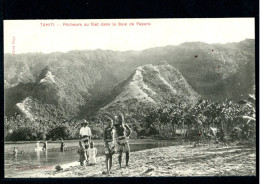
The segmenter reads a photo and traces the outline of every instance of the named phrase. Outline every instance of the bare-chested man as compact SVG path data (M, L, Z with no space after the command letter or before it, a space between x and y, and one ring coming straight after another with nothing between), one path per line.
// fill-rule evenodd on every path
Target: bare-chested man
M109 174L111 173L112 161L112 157L115 152L115 146L114 133L115 131L113 127L113 120L110 118L106 118L106 123L107 125L104 131L103 137L105 149L106 163L107 174Z
M119 154L118 158L119 162L119 165L121 169L122 157L122 153L125 152L126 156L126 166L130 166L128 164L129 160L130 148L128 141L128 137L129 137L132 131L130 127L126 124L125 124L123 115L120 115L116 117L117 122L114 126L115 130L115 135L117 146L117 150Z

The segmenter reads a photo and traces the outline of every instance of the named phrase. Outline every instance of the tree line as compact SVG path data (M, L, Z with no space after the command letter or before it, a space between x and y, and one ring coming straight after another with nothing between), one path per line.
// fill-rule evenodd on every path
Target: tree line
M190 138L213 138L217 136L214 134L213 129L220 130L224 137L233 140L242 141L242 140L254 142L256 137L255 104L255 96L250 94L248 99L237 102L227 99L221 102L215 102L205 99L201 99L193 106L186 105L185 103L172 104L151 110L149 114L144 117L144 121L135 123L132 128L137 137L146 136L158 136L162 138L171 137L176 137L177 131L180 130L185 130L183 136ZM80 122L76 120L67 120L61 116L57 117L57 120L41 119L29 119L19 114L16 114L10 118L5 117L4 125L5 131L5 141L21 141L44 140L56 140L61 138L66 139L78 139L78 133L80 126ZM104 123L98 117L90 120L93 134L93 138L102 138Z
M255 141L256 126L255 115L255 99L254 95L250 95L247 100L241 100L237 102L227 99L221 102L213 102L209 100L201 99L193 106L189 106L183 103L175 104L161 107L156 109L152 112L146 117L146 121L142 124L143 134L148 135L155 134L159 134L162 138L166 131L171 132L171 136L176 136L176 129L186 130L184 136L190 138L194 137L209 138L214 138L219 134L215 134L213 130L217 130L222 133L224 137L230 140L242 140Z

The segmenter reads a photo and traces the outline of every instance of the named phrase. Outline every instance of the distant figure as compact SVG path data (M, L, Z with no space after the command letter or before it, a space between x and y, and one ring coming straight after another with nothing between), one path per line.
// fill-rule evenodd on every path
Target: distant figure
M14 155L17 155L18 151L16 147L14 147L13 152Z
M36 146L36 148L39 148L40 146L40 141L37 141Z
M42 150L45 151L46 151L47 146L46 143L47 142L43 142Z
M81 166L84 166L85 165L85 161L87 157L86 155L86 151L83 144L85 144L81 141L79 141L79 147L77 152L79 155L79 161Z
M112 156L115 152L115 141L114 137L115 131L113 127L113 120L111 118L107 118L107 126L104 131L103 136L104 144L105 148L106 164L107 173L105 174L110 174L110 172L112 165Z
M91 129L87 126L88 122L84 119L83 118L81 125L80 131L79 132L81 139L81 141L85 142L83 143L90 142L91 142L91 134L92 136L91 131Z
M40 147L40 141L37 141L35 151L38 151L36 152L41 151L42 151L42 147Z
M122 153L125 152L126 156L126 166L130 166L128 164L130 151L130 147L127 139L130 135L132 130L131 129L128 125L124 123L124 119L123 115L119 115L117 118L117 124L114 125L115 129L115 134L117 145L118 150L119 154L118 161L119 159L119 165L121 169ZM126 135L126 130L128 130L128 135Z
M60 151L63 152L64 152L65 142L64 143L63 139L61 139L60 147Z
M89 165L95 165L96 164L96 160L97 150L94 146L94 143L92 142L90 142L90 146L87 150L87 155L89 160L88 164L89 162Z

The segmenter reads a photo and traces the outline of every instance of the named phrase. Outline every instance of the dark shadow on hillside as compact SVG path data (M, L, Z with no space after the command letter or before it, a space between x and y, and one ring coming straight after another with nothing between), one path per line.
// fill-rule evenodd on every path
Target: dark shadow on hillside
M25 98L30 97L31 97L40 101L47 104L51 104L56 106L58 105L58 101L59 99L57 95L58 90L56 86L55 85L43 84L39 84L31 82L32 83L20 83L17 85L13 87L6 89L5 88L4 101L5 99L4 105L5 115L8 117L12 116L15 112L19 112L18 111L15 107L16 104L22 102Z
M26 98L26 97L34 95L33 94L33 90L35 86L35 83L19 83L19 84L13 87L6 89L5 88L4 101L5 99L4 106L5 114L6 116L10 116L14 114L16 111L15 107L14 109L15 104L16 104L20 102Z
M88 118L93 117L97 114L100 109L101 108L105 106L114 100L123 90L123 88L127 83L130 79L128 78L127 80L123 81L117 85L114 89L111 89L111 84L115 84L118 79L111 74L106 74L108 75L103 77L103 80L98 81L93 88L89 90L90 95L83 93L81 94L86 101L85 105L79 106L79 112L77 118L83 118L81 117ZM106 80L104 80L105 77Z

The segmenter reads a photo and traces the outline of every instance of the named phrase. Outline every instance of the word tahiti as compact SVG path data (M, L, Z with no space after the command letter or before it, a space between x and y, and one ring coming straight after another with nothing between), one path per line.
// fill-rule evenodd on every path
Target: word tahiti
M55 25L55 23L40 23L41 26L46 27L54 27Z

